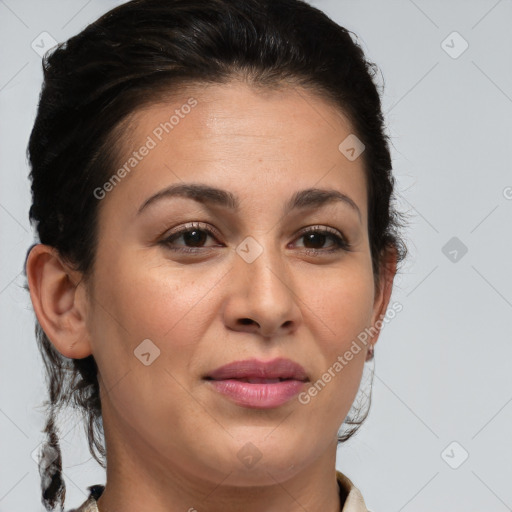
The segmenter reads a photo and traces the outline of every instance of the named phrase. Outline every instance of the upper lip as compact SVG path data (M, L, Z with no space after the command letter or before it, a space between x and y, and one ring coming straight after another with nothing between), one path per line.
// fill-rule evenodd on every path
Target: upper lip
M214 380L250 378L273 379L280 378L307 381L308 377L303 367L299 364L287 358L277 358L270 361L261 361L257 359L251 359L231 362L216 369L209 373L205 378L209 378Z

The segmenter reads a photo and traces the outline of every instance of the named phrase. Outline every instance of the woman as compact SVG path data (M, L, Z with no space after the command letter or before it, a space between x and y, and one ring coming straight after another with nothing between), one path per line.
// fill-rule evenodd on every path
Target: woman
M30 213L40 240L27 253L26 274L37 321L36 333L49 376L48 439L40 461L43 503L48 511L64 505L65 491L55 419L60 407L70 403L83 412L92 456L107 469L106 485L94 485L79 511L147 511L192 510L366 511L362 495L349 478L335 469L337 444L352 436L363 421L348 417L367 361L371 360L390 298L394 276L406 252L398 232L399 216L392 206L394 184L379 95L373 80L375 69L347 32L318 10L299 0L136 0L117 7L52 52L44 61L44 83L29 146L33 200Z

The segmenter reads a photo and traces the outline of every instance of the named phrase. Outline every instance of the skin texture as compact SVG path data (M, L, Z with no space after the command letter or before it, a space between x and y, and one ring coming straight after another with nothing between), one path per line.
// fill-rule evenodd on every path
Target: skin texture
M295 398L280 407L265 410L240 407L215 391L203 377L211 370L232 361L254 357L266 361L282 355L302 365L314 384L360 334L385 314L397 265L394 251L388 251L379 294L375 290L367 226L367 196L362 157L350 162L337 148L352 131L347 119L329 103L309 91L290 87L277 91L258 89L236 80L223 85L196 86L183 91L172 102L153 104L135 113L119 156L119 167L152 136L157 144L100 202L99 245L93 274L85 282L62 261L52 248L39 244L32 249L27 265L31 297L38 320L56 348L66 357L81 358L93 353L98 365L108 457L106 490L98 502L100 511L201 511L338 511L341 503L335 478L336 435L357 393L367 352L366 346L305 406ZM238 212L184 198L165 198L136 213L150 196L171 185L184 182L205 184L228 190L240 199ZM312 187L338 190L353 199L361 215L342 201L283 213L283 206L296 191ZM167 246L162 242L177 230L194 222L216 231L215 237L205 234L194 255L172 250L189 247L181 235ZM329 236L308 241L301 230L313 226L331 227L350 242L350 250L327 251L337 246ZM160 142L153 131L192 96L198 102ZM250 264L235 251L248 235L257 241L263 252ZM145 338L160 349L160 355L146 366L133 354ZM245 446L262 456L252 467L245 466L237 455Z

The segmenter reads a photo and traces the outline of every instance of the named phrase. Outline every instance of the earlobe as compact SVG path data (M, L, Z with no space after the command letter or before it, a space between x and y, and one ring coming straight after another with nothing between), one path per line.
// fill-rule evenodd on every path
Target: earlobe
M58 351L64 356L68 358L80 359L86 357L92 353L86 319L87 307L86 295L84 285L79 282L79 274L71 269L63 262L58 253L53 247L43 244L37 244L31 249L26 262L26 271L32 304L39 323L49 339Z

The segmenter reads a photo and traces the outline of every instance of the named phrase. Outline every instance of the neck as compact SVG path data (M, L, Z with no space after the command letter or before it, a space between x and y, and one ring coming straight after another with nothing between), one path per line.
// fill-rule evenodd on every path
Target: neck
M103 416L107 453L107 481L103 492L97 502L99 512L150 512L197 511L204 512L225 511L260 512L264 510L279 510L283 512L340 512L346 497L339 487L335 474L336 439L327 445L325 452L300 468L287 466L282 471L265 465L263 459L249 471L220 472L215 468L206 469L179 453L164 456L133 432L123 432L123 438L130 442L121 442L119 436L110 436L109 414L104 407Z

